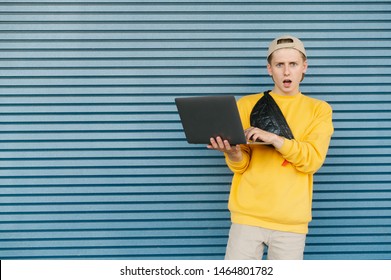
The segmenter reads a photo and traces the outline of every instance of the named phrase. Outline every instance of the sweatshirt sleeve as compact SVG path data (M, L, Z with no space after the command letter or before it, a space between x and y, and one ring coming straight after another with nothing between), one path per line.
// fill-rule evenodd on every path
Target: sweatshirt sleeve
M251 149L246 145L241 145L241 150L243 155L243 159L239 162L230 161L227 155L225 155L225 158L227 165L232 172L235 173L243 174L246 170L247 169L250 162L251 154ZM242 98L238 100L237 104L242 124L243 128L246 129L250 127L250 123L249 116L253 106L251 102L249 102L248 98Z
M291 140L285 139L283 146L279 149L277 151L300 172L311 174L314 174L324 163L332 135L334 131L332 121L332 110L330 105L325 102L321 102L316 111L312 123L308 128L304 136L299 140Z
M246 170L249 164L250 160L250 156L251 150L245 145L241 145L241 149L243 157L243 159L239 162L232 161L227 157L229 156L225 155L225 158L227 165L232 172L235 173L243 174Z

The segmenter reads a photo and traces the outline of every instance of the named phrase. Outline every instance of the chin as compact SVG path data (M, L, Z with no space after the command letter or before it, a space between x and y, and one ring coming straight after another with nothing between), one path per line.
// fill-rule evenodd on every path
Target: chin
M295 94L299 92L299 89L297 87L291 86L289 88L283 87L282 90L283 93L288 95Z

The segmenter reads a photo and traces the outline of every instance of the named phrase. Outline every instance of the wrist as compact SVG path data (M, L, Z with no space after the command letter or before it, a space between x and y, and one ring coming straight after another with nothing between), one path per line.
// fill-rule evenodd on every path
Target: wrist
M233 152L230 153L227 153L228 158L230 161L237 162L241 161L243 158L243 156L241 150Z
M283 145L285 140L285 138L278 135L277 134L275 138L272 143L272 144L276 149L280 149Z

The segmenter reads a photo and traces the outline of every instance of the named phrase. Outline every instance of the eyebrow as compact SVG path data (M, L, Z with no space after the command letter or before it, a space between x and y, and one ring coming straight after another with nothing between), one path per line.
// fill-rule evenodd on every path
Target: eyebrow
M279 61L275 61L272 63L277 64L284 63L282 64L289 63L299 63L299 61L297 60L292 60L287 62Z

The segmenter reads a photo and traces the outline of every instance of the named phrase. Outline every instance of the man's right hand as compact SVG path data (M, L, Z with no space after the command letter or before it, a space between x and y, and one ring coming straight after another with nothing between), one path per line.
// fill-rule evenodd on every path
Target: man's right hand
M228 140L224 140L220 137L216 137L216 139L212 137L211 139L210 137L210 144L206 148L211 149L226 153L231 161L241 161L242 159L242 152L240 146L241 145L231 146Z

